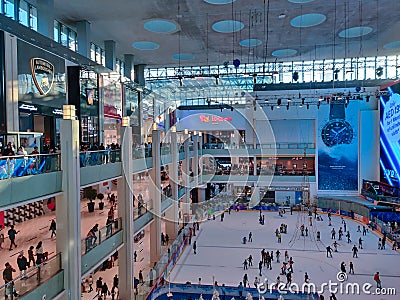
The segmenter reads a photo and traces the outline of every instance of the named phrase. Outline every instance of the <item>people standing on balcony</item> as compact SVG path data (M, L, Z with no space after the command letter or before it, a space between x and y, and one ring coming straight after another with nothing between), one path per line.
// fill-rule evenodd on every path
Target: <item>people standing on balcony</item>
M110 216L108 216L106 222L106 235L107 237L111 235L112 233L112 228L113 218Z
M3 156L14 156L15 154L14 150L12 146L11 142L9 142L6 147L3 151Z
M17 155L25 155L23 156L27 155L27 151L21 146L19 146L17 151Z
M33 151L29 154L34 155L40 154L39 153L38 148L39 147L35 146Z
M32 262L32 265L35 266L34 251L33 253L34 247L35 246L30 246L30 248L28 250L28 267L30 267L30 263Z
M15 240L16 236L19 231L17 231L14 229L14 225L11 225L9 230L8 231L8 235L10 242L10 246L9 251L13 250L12 249L12 247L13 245L16 249L17 247L17 246L15 242Z
M3 279L6 285L7 284L5 291L5 299L9 299L8 296L14 295L12 296L17 297L19 296L15 290L14 288L13 279L13 272L15 272L17 271L13 268L12 267L8 261L5 265L5 269L3 271Z
M37 265L41 264L44 260L44 253L42 243L42 241L39 241L36 247L36 265Z

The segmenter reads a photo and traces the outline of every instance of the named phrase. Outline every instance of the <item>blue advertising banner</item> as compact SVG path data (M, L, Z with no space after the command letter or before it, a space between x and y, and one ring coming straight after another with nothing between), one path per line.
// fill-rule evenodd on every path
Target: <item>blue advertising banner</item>
M398 81L397 83L381 89L380 104L380 180L392 186L400 187L400 179L399 175L400 169L400 147L399 143L400 137L400 85Z
M363 105L361 101L357 101L351 100L347 105L344 97L342 98L331 98L329 105L321 105L318 115L318 130L317 134L318 156L318 190L331 190L354 191L358 190L358 112Z

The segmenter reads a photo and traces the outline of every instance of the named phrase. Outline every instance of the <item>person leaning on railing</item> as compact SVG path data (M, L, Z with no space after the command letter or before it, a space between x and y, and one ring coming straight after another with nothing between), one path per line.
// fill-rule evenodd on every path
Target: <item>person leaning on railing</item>
M6 289L5 287L6 292L5 295L5 299L8 299L8 296L14 295L12 296L17 297L19 296L17 292L15 291L14 287L13 276L13 272L15 272L17 271L13 268L12 267L8 261L5 265L5 268L3 272L3 279L6 285Z

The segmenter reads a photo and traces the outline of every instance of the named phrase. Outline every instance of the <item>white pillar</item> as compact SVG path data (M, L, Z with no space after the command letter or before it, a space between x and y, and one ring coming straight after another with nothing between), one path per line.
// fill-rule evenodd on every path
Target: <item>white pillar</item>
M199 182L198 183L199 177L199 156L198 152L199 148L199 137L196 133L193 137L193 139L194 147L193 145L194 156L192 168L194 179L194 183L196 187L198 186Z
M153 162L152 167L150 174L149 190L152 203L153 211L153 221L150 226L150 260L151 264L158 261L160 257L161 253L161 193L162 195L161 186L161 178L160 169L161 165L160 144L160 131L156 130L152 130L152 158Z
M61 120L61 126L60 130L61 136L61 159L62 179L63 195L56 197L56 213L57 229L56 252L62 252L62 264L64 271L64 287L67 292L65 299L72 299L70 300L80 299L81 295L81 218L80 195L80 174L79 151L79 121L75 120Z
M121 144L122 178L118 179L118 214L122 219L123 238L124 246L119 251L118 260L119 258L119 294L121 299L134 299L134 284L133 280L134 276L134 266L133 262L134 250L134 246L133 209L132 196L133 182L133 171L132 148L132 127L121 127Z
M178 207L178 184L179 186L178 169L179 155L178 142L176 130L171 129L171 149L172 163L169 169L169 180L172 190L172 200L173 198L172 207L166 212L166 232L169 236L172 239L176 238L178 230L178 212L179 214Z
M182 211L183 215L188 214L189 214L190 210L190 180L189 176L190 170L190 161L189 152L190 136L187 132L184 135L184 148L185 158L183 162L182 163L182 177L185 187L185 193L184 200L182 204Z

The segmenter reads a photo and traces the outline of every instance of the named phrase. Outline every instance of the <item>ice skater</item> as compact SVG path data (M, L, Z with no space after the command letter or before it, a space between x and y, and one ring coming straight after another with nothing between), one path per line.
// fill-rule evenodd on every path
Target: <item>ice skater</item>
M346 273L346 266L345 262L342 262L340 266L340 268L341 272Z
M259 270L259 276L262 276L262 271L263 263L264 262L260 261L258 266Z
M306 226L305 231L305 235L307 238L308 234L308 228Z
M376 287L381 289L382 287L380 277L380 273L378 272L376 272L374 276L374 281L375 281L377 285L378 286Z
M248 259L246 260L248 260L248 264L249 266L253 266L253 262L252 264L253 260L252 255L249 255Z
M248 276L246 272L243 277L243 284L244 288L246 288L248 284Z
M250 232L248 236L248 242L252 242L253 241L252 238L252 232Z
M354 245L354 247L352 249L353 254L353 258L358 258L358 249L356 245Z
M363 249L363 244L362 243L363 241L361 237L359 239L358 247L361 249Z
M317 241L320 241L321 234L320 231L317 231Z
M278 233L277 238L277 242L280 243L281 243L282 239L281 241L281 233Z
M346 235L347 239L347 242L350 243L352 242L350 238L350 233L348 230Z
M243 263L243 269L246 270L248 269L248 263L246 258Z
M193 246L194 255L195 254L197 254L196 249L197 251L197 241L194 241Z
M334 228L332 228L331 233L331 239L335 239L336 237L336 232Z
M329 246L327 246L326 249L327 257L331 257L332 259L332 248Z
M353 274L354 276L354 267L353 262L350 262L349 265L349 274Z
M338 240L342 240L343 232L342 226L341 228L340 226L338 233Z
M366 236L367 232L367 230L365 226L363 226L363 236Z
M336 241L332 244L334 248L334 252L338 252L338 249L337 248L339 244L338 245L337 241Z
M278 250L277 249L276 254L277 263L280 263L280 251Z
M293 272L293 266L294 262L292 258L293 257L290 257L289 264L288 272L294 273Z
M289 257L288 251L286 249L284 256L285 261L288 261Z

